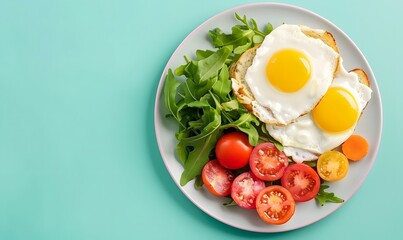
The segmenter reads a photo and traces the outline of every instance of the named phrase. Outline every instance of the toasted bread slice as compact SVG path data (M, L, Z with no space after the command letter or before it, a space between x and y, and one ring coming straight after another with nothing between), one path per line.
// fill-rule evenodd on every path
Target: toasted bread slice
M256 100L255 99L252 92L246 83L245 78L246 73L247 69L251 66L257 50L259 46L256 46L250 49L249 49L242 54L238 61L232 64L229 70L230 75L232 82L232 88L239 102L245 106L245 108L252 112L253 110L252 101Z
M257 50L260 46L256 46L244 52L236 62L231 65L230 70L230 75L232 82L232 89L238 100L247 109L264 122L272 124L279 124L277 123L264 120L266 117L260 115L259 111L254 110L257 108L261 109L263 108L270 113L270 109L265 108L262 106L254 104L255 100L254 96L247 83L246 82L245 77L247 70L252 64ZM339 53L335 40L331 33L323 30L316 29L312 29L308 27L304 26L300 26L301 31L307 36L313 38L322 40L326 44L332 48L335 52Z
M352 70L349 72L353 72L357 74L359 82L362 84L366 85L366 86L370 87L370 82L368 77L364 70L359 68L357 68ZM368 104L368 101L367 103L364 107L361 112L361 117L365 109Z
M353 72L357 74L359 82L369 87L370 87L370 82L367 75L364 70L357 68L352 70L349 72Z
M318 29L312 29L308 27L304 26L300 26L301 31L307 36L317 39L319 39L329 46L335 51L338 53L339 53L335 38L333 36L330 32Z

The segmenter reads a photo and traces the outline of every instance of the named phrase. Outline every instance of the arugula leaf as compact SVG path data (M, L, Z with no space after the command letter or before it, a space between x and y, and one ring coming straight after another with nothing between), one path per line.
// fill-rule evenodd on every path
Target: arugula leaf
M180 93L183 97L185 102L188 103L197 100L196 95L196 93L194 92L197 85L196 84L193 80L192 78L187 78L186 81L180 84Z
M271 23L269 22L268 21L265 32L266 35L270 34L273 30L273 27Z
M235 121L228 124L224 125L221 126L222 129L226 129L232 127L237 129L247 134L249 142L252 146L256 146L258 142L259 136L258 132L255 127L252 123L253 123L257 126L259 125L259 121L257 119L253 114L249 113L244 113Z
M227 46L232 46L234 55L238 56L247 50L252 47L263 42L265 36L271 32L273 28L269 22L267 25L265 32L260 31L256 22L252 17L249 22L245 16L241 17L236 13L235 14L236 19L243 23L243 25L237 25L233 26L231 30L232 32L229 34L224 33L220 28L217 28L209 31L209 35L214 45L214 47L219 48Z
M254 34L253 30L247 29L243 29L241 25L237 25L232 28L232 33L230 34L225 34L221 29L217 28L209 31L209 35L213 42L214 46L214 47L219 48L226 46L234 46L234 50L237 46L241 46L245 44L245 39L250 39L252 38Z
M206 80L216 76L218 72L223 66L225 64L225 60L228 58L232 51L233 50L229 47L225 47L220 49L206 58L203 59L196 62L197 67L194 76L195 82L198 83Z
M184 170L181 176L180 181L180 185L183 186L198 175L200 174L204 166L209 160L209 155L213 148L214 148L219 136L223 133L217 129L205 138L201 138L196 141L191 142L187 143L194 148L189 154L187 160L184 165Z
M333 193L326 192L325 189L329 188L329 186L324 184L320 186L320 189L316 197L315 198L321 206L325 206L323 205L327 202L339 203L343 203L344 201L344 200L338 197Z
M228 112L233 111L235 111L239 109L239 104L237 100L233 99L227 102L221 103L221 106L223 110Z
M262 43L264 39L265 38L259 35L254 35L252 39L254 45L256 45Z
M176 102L176 95L177 89L180 84L176 81L173 73L171 69L169 69L168 72L164 86L164 100L166 108L168 109L171 115L175 118L178 123L181 123L181 116L178 112L179 108Z
M211 96L209 95L204 95L204 96L199 99L200 100L193 101L187 104L188 107L194 107L198 108L209 107L211 106L211 103L209 102L211 98Z
M185 70L187 65L183 65L179 66L178 68L176 68L174 72L176 76L181 76L185 74Z
M305 161L304 163L309 166L312 167L316 167L317 165L317 160L313 160L315 161Z
M197 51L196 49L196 54L197 60L201 60L206 58L210 56L215 52L211 50L202 50L198 49Z
M248 139L249 143L253 146L255 146L258 144L258 140L259 136L257 131L255 127L252 124L248 123L244 124L246 125L239 125L238 124L237 129L247 134L248 135Z
M241 18L236 12L235 15L236 19L244 23L245 27L246 27L250 30L254 31L254 33L263 37L272 31L267 31L267 34L266 34L260 31L255 20L252 18L250 19L250 23L248 22L246 17L245 15ZM271 26L271 23L270 25L267 26Z
M256 35L254 36L250 39L249 38L247 39L243 39L240 43L234 50L234 54L239 55L240 55L247 50L253 46L253 39L254 39Z
M217 81L219 77L215 76L209 79L199 83L196 89L195 90L195 95L196 99L200 99L203 96L210 91Z
M272 142L276 147L279 151L283 151L284 149L283 145L271 136L268 132L265 124L262 124L260 129L259 136L259 142Z
M199 190L202 189L202 188L204 184L202 178L202 176L201 175L197 175L195 178L194 187Z
M188 153L189 154L187 149L185 145L177 144L176 149L177 154L180 161L182 165L184 165L188 157Z
M193 149L189 153L188 157L184 162L184 170L181 176L180 183L183 186L188 182L201 173L203 166L207 163L209 159L209 155L211 151L215 146L215 144L218 138L222 133L222 132L219 128L221 124L221 117L215 109L211 107L204 107L203 109L204 113L201 119L206 124L201 133L194 136L189 137L181 139L178 144L181 149Z
M229 100L229 95L231 91L231 80L229 80L229 71L227 66L225 65L223 65L223 66L219 73L218 78L218 79L212 87L212 91L222 99L225 100Z
M223 203L223 206L228 207L237 206L237 204L231 197L228 202Z

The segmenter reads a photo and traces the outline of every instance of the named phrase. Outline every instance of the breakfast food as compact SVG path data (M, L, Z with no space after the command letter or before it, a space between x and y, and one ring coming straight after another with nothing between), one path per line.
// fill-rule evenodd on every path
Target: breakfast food
M324 95L331 83L338 65L339 57L336 45L330 33L326 31L293 25L283 24L271 32L257 49L252 49L243 54L238 62L231 68L232 86L238 100L254 113L261 121L269 124L286 125L292 122L300 116L310 111Z

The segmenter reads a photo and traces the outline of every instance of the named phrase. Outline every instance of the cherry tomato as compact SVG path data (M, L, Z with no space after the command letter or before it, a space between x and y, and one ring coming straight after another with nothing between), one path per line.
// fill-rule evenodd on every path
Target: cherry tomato
M241 132L229 132L231 133L224 134L217 142L215 149L216 157L220 164L229 169L240 169L248 164L249 157L252 151L253 147L249 144L247 135Z
M305 164L300 163L296 163L291 165L286 168L284 173L281 179L281 185L291 192L291 194L296 202L303 202L308 201L312 199L316 196L319 191L320 187L320 179L318 173L311 167Z
M231 190L231 186L235 176L231 171L225 168L216 160L211 160L203 167L202 174L202 179L204 184L211 193L217 196L226 196L230 194Z
M277 224L275 225L283 224L290 220L293 215L295 211L295 202L290 192L285 188L281 186L277 185L272 185L262 190L257 197L256 202L256 207L258 214L263 221L270 224Z
M236 203L242 208L251 209L256 208L256 198L260 191L265 188L265 183L261 180L256 177L252 172L244 172L236 177L232 184L231 191L231 196Z
M259 178L266 181L273 181L281 178L283 174L285 169L288 165L288 158L285 153L277 149L274 144L269 142L265 142L258 145L254 148L250 156L249 162L252 172Z
M348 160L346 156L340 152L336 151L332 150L334 151L328 151L322 154L319 158L317 162L317 171L320 177L325 180L328 181L336 181L340 180L346 176L349 168L349 164Z

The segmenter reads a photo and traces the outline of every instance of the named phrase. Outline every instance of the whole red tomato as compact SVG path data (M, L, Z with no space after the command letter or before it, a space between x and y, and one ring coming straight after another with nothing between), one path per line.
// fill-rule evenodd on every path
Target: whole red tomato
M238 169L242 168L248 164L250 155L253 149L253 148L249 143L247 135L241 132L231 132L223 135L218 141L215 148L216 157L219 162L223 166L228 169Z

